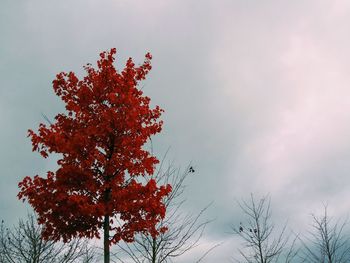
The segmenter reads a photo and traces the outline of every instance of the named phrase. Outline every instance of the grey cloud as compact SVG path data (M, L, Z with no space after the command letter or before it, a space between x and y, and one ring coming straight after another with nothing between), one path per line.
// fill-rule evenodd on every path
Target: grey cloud
M214 200L207 217L217 217L217 221L209 228L208 240L226 239L230 222L236 222L240 215L234 200L248 196L252 192L263 194L270 192L277 222L293 217L304 225L311 209L316 209L326 199L334 204L343 198L347 198L349 147L347 136L350 126L349 106L346 99L348 95L349 40L347 29L350 6L344 1L199 1L61 1L56 3L34 0L30 1L4 1L0 13L0 30L2 40L0 44L0 105L1 137L0 160L2 166L0 192L0 209L2 217L9 220L25 214L25 207L16 198L18 180L27 175L42 173L54 164L42 160L31 151L30 141L25 137L27 128L36 128L41 119L40 111L51 117L63 110L63 105L53 94L51 82L57 72L74 70L82 74L82 66L89 62L94 63L100 51L113 47L117 47L119 68L130 55L139 63L148 50L154 55L153 69L144 85L144 92L157 104L165 109L163 133L154 139L154 149L161 156L170 145L170 158L184 168L190 160L196 167L197 173L189 179L187 209L194 211ZM333 211L340 216L350 209L344 204ZM226 257L231 255L227 245L223 250ZM216 257L214 252L208 262Z

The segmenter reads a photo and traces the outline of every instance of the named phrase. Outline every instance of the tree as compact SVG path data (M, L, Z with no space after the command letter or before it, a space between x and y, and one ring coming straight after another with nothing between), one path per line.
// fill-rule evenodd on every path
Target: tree
M201 219L207 207L203 208L199 213L195 215L188 213L183 213L182 206L185 201L183 194L186 188L185 181L188 175L195 172L192 166L188 166L184 171L177 170L173 165L169 165L166 169L163 169L163 160L155 176L158 183L163 184L172 184L172 191L165 199L165 203L167 210L166 217L157 224L157 229L168 228L166 232L164 232L157 236L153 236L147 233L142 233L136 236L133 243L118 244L121 254L126 254L133 263L152 263L173 262L172 260L182 255L195 247L200 240L207 225L210 221ZM218 245L216 245L208 250L197 262L199 262L212 250ZM121 262L123 262L122 258L116 254L117 259Z
M295 257L297 253L294 249L296 239L293 240L292 244L288 247L289 238L285 236L286 224L279 233L275 234L275 226L271 221L270 199L266 196L257 201L255 200L253 194L248 202L244 201L238 204L245 216L246 224L242 224L238 227L232 227L234 233L243 239L244 243L244 250L239 250L240 255L244 258L244 262L251 263L264 263L281 262L290 263Z
M343 263L350 262L350 239L344 235L344 231L347 221L341 222L337 222L333 223L331 218L328 216L327 207L325 204L324 209L324 213L322 216L318 217L313 214L312 215L313 222L312 227L313 229L309 232L310 236L305 238L305 241L301 240L304 248L303 253L303 258L304 262L316 263Z
M123 240L129 242L133 241L135 233L150 233L153 237L166 229L156 229L156 225L165 215L166 208L162 201L165 196L171 192L171 185L158 186L151 176L158 159L142 148L151 136L161 131L162 121L158 120L163 110L157 106L153 109L150 108L150 98L137 88L138 83L143 80L151 68L151 54L146 54L145 62L137 68L130 57L127 61L125 68L119 73L113 65L116 50L112 49L108 52L102 52L95 68L90 64L84 67L87 75L80 81L73 72L58 74L53 82L53 90L65 103L66 113L57 114L54 122L47 127L44 123L39 125L38 134L29 129L28 133L33 145L33 151L38 151L45 159L52 153L61 154L57 163L59 167L55 172L49 170L46 177L26 177L19 183L20 191L17 197L28 201L38 215L38 223L43 225L43 238L48 239L68 241L75 237L100 238L100 230L103 229L104 250L104 263L110 262L110 245ZM115 225L116 219L123 224Z
M90 263L95 262L95 257L92 253L92 248L88 245L87 240L77 238L66 244L61 242L57 243L50 240L43 240L41 236L42 228L36 222L34 215L28 215L27 220L20 220L18 224L12 228L6 228L3 220L0 227L0 263L45 263L49 262L56 263L74 263L78 262L85 263Z

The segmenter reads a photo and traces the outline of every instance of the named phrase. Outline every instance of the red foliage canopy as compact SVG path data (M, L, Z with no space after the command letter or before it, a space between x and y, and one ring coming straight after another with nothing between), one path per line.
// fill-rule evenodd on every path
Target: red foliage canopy
M166 215L163 199L171 190L171 185L157 186L155 180L150 177L158 160L142 147L151 135L161 132L162 122L158 120L163 110L157 107L150 109L150 98L146 97L137 87L138 82L144 79L150 68L151 54L146 54L145 62L137 68L130 57L123 71L119 73L113 65L116 49L101 53L95 70L89 63L85 68L87 75L80 81L73 72L59 73L53 83L54 92L66 103L67 114L58 114L55 118L55 122L49 126L40 123L38 133L28 130L32 141L33 151L38 151L45 159L51 153L59 153L63 157L57 161L59 167L56 172L48 171L46 179L37 175L33 178L27 176L19 184L20 191L18 197L29 202L38 215L38 222L44 226L43 238L68 241L74 237L98 237L105 217L111 218L110 229L113 234L110 243L115 243L122 239L126 241L132 241L135 233L147 231L153 235L158 235L155 225Z

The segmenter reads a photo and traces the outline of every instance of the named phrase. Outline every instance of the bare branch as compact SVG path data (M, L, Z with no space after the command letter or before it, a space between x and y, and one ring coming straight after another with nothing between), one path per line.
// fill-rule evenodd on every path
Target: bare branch
M32 215L28 215L27 221L21 220L11 229L5 227L5 223L3 220L0 227L0 263L42 263L46 262L59 263L72 263L76 262L89 263L96 262L96 261L92 248L88 245L87 240L77 238L68 243L56 242L49 240L45 240L41 238L42 228L36 222L36 218Z
M300 238L303 245L303 254L302 258L305 262L316 263L341 263L350 262L350 239L344 235L344 229L347 224L347 220L341 223L340 221L333 223L333 219L328 216L327 205L324 205L324 214L319 217L313 214L311 215L313 223L311 224L312 229L307 233L310 234L302 239Z
M156 238L148 234L141 234L137 235L134 242L130 244L125 243L121 244L117 244L120 250L133 262L137 263L150 262L155 263L172 262L172 259L180 256L197 246L204 233L205 227L213 220L202 220L203 215L207 210L209 206L206 206L195 215L183 212L182 207L185 201L183 195L186 187L185 182L186 178L195 171L192 165L188 165L183 172L170 164L164 169L165 158L163 158L155 175L156 183L163 184L172 184L172 192L164 200L167 210L166 217L158 224L157 229L165 227L169 229L164 233L160 233ZM200 262L214 249L220 245L218 244L212 247L201 256L196 262ZM120 262L122 262L121 257L118 257Z
M239 227L231 227L234 234L238 235L243 241L244 250L238 250L244 262L251 263L267 263L280 262L291 263L296 256L297 252L295 249L295 239L293 240L291 245L289 245L289 237L286 237L286 223L278 234L276 233L275 226L271 221L271 203L270 198L266 196L257 201L251 193L250 201L246 201L238 202L238 204L245 216L244 224L240 223Z

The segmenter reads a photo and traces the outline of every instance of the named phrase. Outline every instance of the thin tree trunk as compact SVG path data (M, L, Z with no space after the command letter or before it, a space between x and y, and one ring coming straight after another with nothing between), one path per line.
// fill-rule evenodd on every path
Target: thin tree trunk
M152 249L152 263L156 263L157 255L156 251L157 247L156 249L157 243L156 245L156 240L153 236Z
M104 263L110 263L110 252L109 235L109 215L106 215L104 219L103 230L104 228Z

